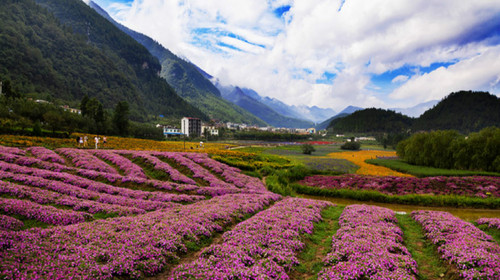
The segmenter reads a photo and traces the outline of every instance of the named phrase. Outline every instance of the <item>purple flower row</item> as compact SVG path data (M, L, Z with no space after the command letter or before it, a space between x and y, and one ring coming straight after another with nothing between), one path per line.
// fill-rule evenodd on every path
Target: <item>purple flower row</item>
M191 160L191 159L184 157L182 153L168 152L157 152L153 154L156 156L164 157L171 159L175 161L179 164L187 168L193 172L193 177L201 179L209 183L210 187L221 187L234 188L234 186L221 180L212 174L206 169Z
M242 174L238 168L232 167L223 163L217 161L213 159L209 158L207 154L193 153L187 153L183 155L189 158L195 162L202 165L207 167L214 172L221 175L226 181L235 185L241 188L252 189L258 191L267 191L266 187L259 178L249 176Z
M480 225L484 224L488 226L488 228L494 228L500 230L500 218L481 218L477 220L476 223Z
M136 214L142 214L147 211L133 207L127 207L102 203L90 200L82 199L34 187L20 185L8 182L0 181L0 194L3 194L15 197L21 199L26 199L34 202L38 204L53 204L71 207L76 211L85 211L92 214L99 213L112 213L121 216Z
M426 237L437 246L441 257L458 268L461 277L465 279L500 279L500 246L488 235L471 224L456 217L447 212L433 211L422 211L413 211L411 215L416 221L422 225Z
M65 160L63 158L53 151L44 147L30 147L26 149L37 158L44 161L49 161L55 163L65 164Z
M78 149L72 148L60 148L55 151L71 159L73 163L76 167L93 170L106 172L112 174L118 174L118 172L112 167L103 161L94 156L89 152L85 150Z
M96 150L93 154L101 158L109 161L118 166L118 168L124 172L125 176L135 177L137 178L148 179L142 168L126 158L113 151L109 150Z
M54 225L66 225L78 223L93 219L91 215L87 213L58 209L52 206L45 206L30 201L24 200L0 198L0 211L10 215L19 215L31 219Z
M318 175L307 177L301 181L301 184L327 189L344 189L367 190L374 190L383 193L393 195L422 194L447 195L459 195L480 197L484 198L489 196L500 197L500 177L470 176L472 177L443 177L445 176L421 178L384 176L386 177L366 176L354 175L332 176L325 176Z
M21 221L15 218L9 216L3 215L0 214L0 231L3 230L20 230L24 225L25 224ZM1 240L0 243L0 248L2 248L1 244Z
M91 200L103 203L118 205L129 207L134 207L149 211L165 208L169 208L175 206L171 203L162 202L156 201L149 201L141 199L137 199L108 194L99 193L93 190L85 189L69 184L62 182L24 174L17 174L9 172L0 171L0 179L9 179L24 184L52 191L87 200Z
M189 184L196 185L195 181L181 173L176 169L172 167L167 163L150 154L152 152L134 151L123 151L120 153L125 153L132 154L132 158L141 158L145 160L150 164L157 170L163 171L168 174L170 178L174 181Z
M200 238L212 236L215 232L222 231L223 227L230 225L234 219L260 211L273 201L280 199L279 195L271 194L252 195L239 194L218 197L193 204L153 212L133 217L123 217L42 230L33 230L18 232L0 232L0 278L13 279L95 279L138 278L159 273L178 259L179 255L187 251L185 242L198 242Z
M124 176L91 170L80 169L76 172L81 176L95 180L100 177L105 179L113 183L121 182L124 183L130 182L136 184L146 184L158 189L167 191L188 192L198 190L199 188L198 186L190 184L180 184L172 182L156 180L152 179L145 179L137 177L128 176ZM201 197L197 196L192 196L191 201L202 199ZM189 200L182 202L191 202Z
M21 155L25 155L26 153L27 152L19 148L14 147L10 147L2 146L0 144L0 153L3 154L8 154Z
M162 192L152 192L137 190L133 190L125 188L117 187L77 176L67 173L63 173L20 166L3 162L0 162L0 170L3 170L18 174L30 174L34 176L49 179L61 180L65 183L81 188L100 193L104 193L121 196L134 199L158 201L159 202L168 202L172 201L183 202L192 202L205 198L201 196L197 196L189 197L185 195L177 197L175 195ZM121 176L112 174L108 176L107 173L100 173L109 178L117 176Z
M224 233L222 243L211 246L203 251L198 259L190 263L177 267L173 273L171 279L288 279L287 271L299 263L296 253L305 247L299 235L306 233L311 234L313 230L313 223L321 220L320 211L332 203L296 198L288 198L277 203L270 208L239 224L232 231Z
M325 267L319 274L319 279L417 279L417 264L403 243L403 234L400 228L396 225L397 220L393 211L389 209L375 206L361 205L349 205L344 210L339 220L340 228L332 238L332 250L326 257L324 261Z

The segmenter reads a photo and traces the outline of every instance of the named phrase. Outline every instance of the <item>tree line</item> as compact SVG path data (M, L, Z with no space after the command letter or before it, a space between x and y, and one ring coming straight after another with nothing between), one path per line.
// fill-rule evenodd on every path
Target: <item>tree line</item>
M41 100L34 100L29 98L21 97L13 90L4 91L0 98L0 133L20 134L38 136L68 137L74 132L108 135L131 136L139 138L160 139L164 139L162 130L151 125L133 122L129 120L130 114L129 103L125 101L119 101L113 110L104 109L103 104L95 98L89 98L86 94L83 98L80 105L81 114L73 112L59 104Z
M475 133L472 133L467 136L462 135L456 131L451 130L447 130L419 133L415 134L409 138L400 142L397 146L397 152L398 156L410 164L435 167L440 168L489 171L494 172L500 172L500 128L494 127L489 127Z

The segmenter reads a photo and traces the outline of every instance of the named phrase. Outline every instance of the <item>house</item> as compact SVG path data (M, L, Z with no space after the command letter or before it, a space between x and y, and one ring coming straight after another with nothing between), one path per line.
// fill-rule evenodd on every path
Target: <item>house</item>
M219 131L217 127L213 126L207 126L203 125L202 128L202 134L204 135L217 136L219 135Z
M64 111L69 111L71 113L80 114L81 116L81 110L79 109L71 108L67 105L64 105L60 107L63 108Z
M307 131L309 134L316 134L316 129L314 128L308 128Z
M201 124L201 120L197 118L185 117L181 119L181 132L188 137L199 137L202 135Z
M168 126L163 126L163 133L167 138L175 136L179 136L183 135L183 134L179 128Z

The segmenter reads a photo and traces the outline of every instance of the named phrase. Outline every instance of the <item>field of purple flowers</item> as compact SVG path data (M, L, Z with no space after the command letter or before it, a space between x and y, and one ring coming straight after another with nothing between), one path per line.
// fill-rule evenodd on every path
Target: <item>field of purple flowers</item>
M305 184L304 185L327 189L342 189L365 190L372 190L391 195L423 194L444 195L460 195L474 197L484 198L492 196L495 197L500 197L500 177L487 177L481 176L459 177L447 177L441 176L437 177L417 178L413 177L375 176L346 175L338 176L318 176L307 177L299 183Z
M23 149L0 146L0 279L141 279L154 276L164 279L295 279L294 269L304 262L302 252L308 250L319 222L334 223L338 221L325 221L322 213L330 209L343 209L325 201L286 197L270 192L260 179L243 174L240 170L212 159L207 154L116 150L64 149L50 150L39 146ZM322 268L315 273L315 279L419 279L418 264L405 246L404 234L399 227L395 213L385 208L352 204L344 209L338 220L339 229L328 233L332 244L323 247L324 257L318 264ZM411 214L422 225L423 233L453 269L459 271L456 276L466 279L500 279L498 243L479 229L453 216L425 212ZM374 178L346 177L341 184L381 184ZM484 177L481 181L492 185L471 192L487 191L492 195L498 196L497 182ZM480 219L475 223L488 225L493 230L500 230L498 219ZM459 181L442 181L445 186L461 186ZM390 178L391 182L410 186L411 182ZM468 244L464 253L459 254L463 242ZM449 225L456 225L451 233Z

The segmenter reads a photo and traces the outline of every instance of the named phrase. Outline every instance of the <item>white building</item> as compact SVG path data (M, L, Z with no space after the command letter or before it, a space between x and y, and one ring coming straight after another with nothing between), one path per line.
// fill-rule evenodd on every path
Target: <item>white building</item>
M183 135L183 134L179 128L167 126L163 126L163 133L168 139L168 137L179 136Z
M201 126L201 120L197 118L185 117L181 119L181 132L185 135L189 137L199 137L202 135Z
M202 134L204 135L217 136L219 135L219 131L217 127L213 126L202 126Z

